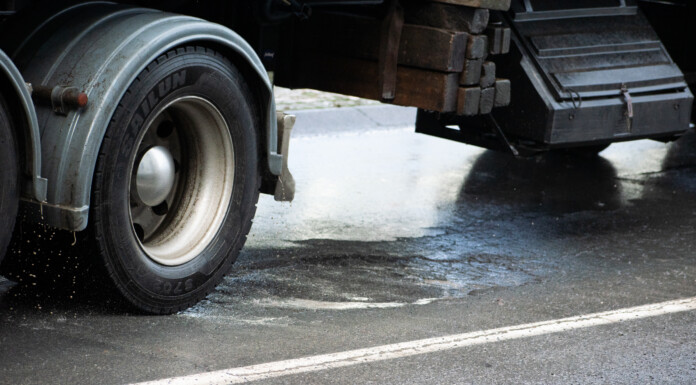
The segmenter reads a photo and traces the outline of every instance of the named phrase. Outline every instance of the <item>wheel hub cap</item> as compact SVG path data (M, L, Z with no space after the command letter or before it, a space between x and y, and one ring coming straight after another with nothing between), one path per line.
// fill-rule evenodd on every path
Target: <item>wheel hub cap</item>
M168 149L162 146L156 146L149 149L143 156L137 169L136 183L138 194L143 203L152 207L160 205L170 194L174 185L175 179L175 167L174 160Z
M155 262L165 266L179 266L193 261L212 243L224 223L231 205L234 187L235 155L230 129L222 113L208 100L195 96L185 96L174 100L155 111L144 129L132 164L129 191L130 218L134 234L146 255Z

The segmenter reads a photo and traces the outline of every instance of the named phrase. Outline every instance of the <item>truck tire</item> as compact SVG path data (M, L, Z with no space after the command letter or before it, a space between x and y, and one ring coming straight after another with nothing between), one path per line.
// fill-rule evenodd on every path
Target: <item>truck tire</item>
M120 102L107 130L97 161L93 182L89 232L98 252L104 273L127 301L142 311L155 314L169 314L189 307L201 300L219 283L230 269L244 243L251 226L259 195L260 181L258 140L253 97L240 72L219 53L203 47L185 47L167 53L149 65L131 85Z
M12 235L17 214L19 198L19 181L18 177L19 167L19 162L16 141L12 125L7 112L7 108L4 100L0 94L0 261L2 261Z

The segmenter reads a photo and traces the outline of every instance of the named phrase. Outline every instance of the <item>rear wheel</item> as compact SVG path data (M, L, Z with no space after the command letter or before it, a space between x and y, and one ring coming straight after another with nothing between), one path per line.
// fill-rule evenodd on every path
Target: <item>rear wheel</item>
M11 237L17 215L19 196L19 185L18 181L19 167L17 147L16 141L12 125L8 115L6 105L1 95L0 98L0 262L3 258Z
M235 260L250 229L258 198L260 184L256 128L251 94L239 71L219 54L208 49L190 47L171 52L151 64L130 87L120 104L109 127L99 155L94 178L90 227L104 267L113 284L128 301L143 311L161 314L174 312L188 307L200 300L220 282Z

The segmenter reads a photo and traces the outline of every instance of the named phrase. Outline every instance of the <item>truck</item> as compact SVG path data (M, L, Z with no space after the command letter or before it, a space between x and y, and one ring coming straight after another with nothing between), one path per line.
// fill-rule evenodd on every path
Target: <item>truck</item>
M4 253L10 243L33 242L38 227L70 234L68 241L86 246L77 266L140 312L165 315L190 307L205 297L228 274L250 231L259 194L270 194L280 201L292 200L296 190L287 163L293 117L275 110L273 85L335 92L418 108L415 132L524 156L558 150L592 157L614 142L642 139L674 141L691 128L696 62L691 54L696 3L685 0L221 0L83 1L69 0L0 0L0 251L5 254L0 273L18 281L36 276L31 268L42 264L42 253Z

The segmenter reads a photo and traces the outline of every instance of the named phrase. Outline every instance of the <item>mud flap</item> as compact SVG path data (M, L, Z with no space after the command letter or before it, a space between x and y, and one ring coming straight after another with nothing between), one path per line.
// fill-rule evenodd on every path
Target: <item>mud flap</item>
M278 181L276 184L274 196L276 201L291 201L294 199L295 191L295 181L288 167L288 158L290 137L292 129L295 123L296 117L293 115L287 115L282 112L277 112L278 133L278 137L280 141L279 146L283 160L283 164L281 173L278 177Z

